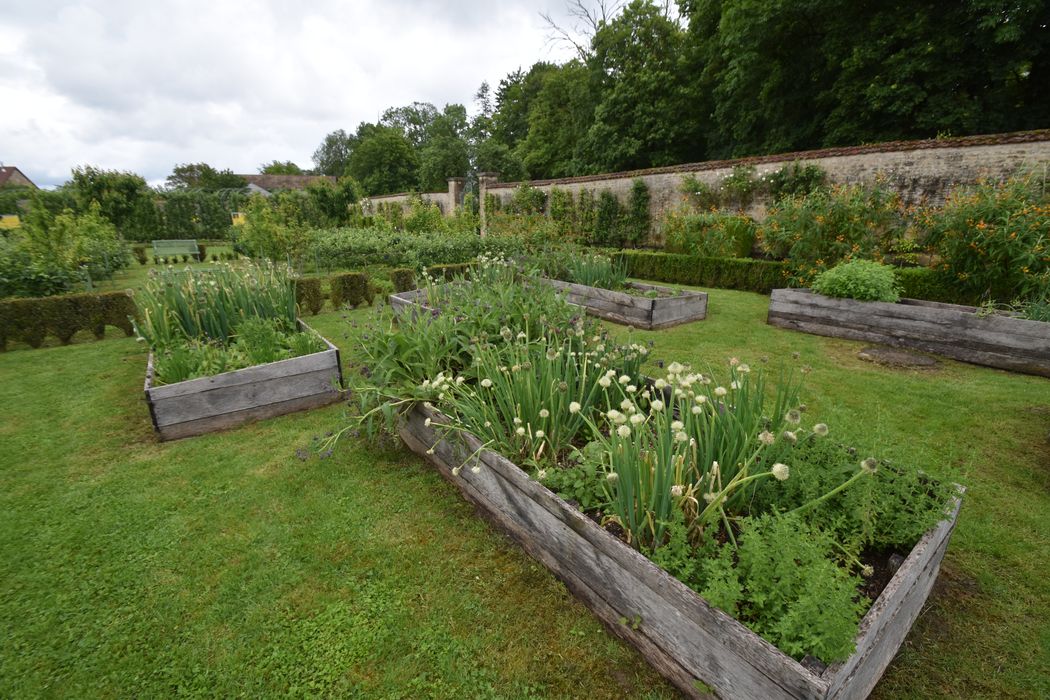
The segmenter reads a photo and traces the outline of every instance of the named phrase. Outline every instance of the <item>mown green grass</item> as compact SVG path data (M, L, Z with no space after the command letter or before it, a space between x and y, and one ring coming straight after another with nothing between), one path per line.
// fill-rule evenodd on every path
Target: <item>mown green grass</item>
M146 353L131 339L0 354L0 532L0 697L359 695L367 697L667 697L674 693L635 653L617 641L543 569L477 518L456 491L419 459L392 444L379 447L348 438L327 459L295 452L344 423L338 406L172 443L155 443L141 392ZM881 457L917 462L934 474L959 473L969 488L961 519L929 605L876 692L876 697L1037 697L1049 695L1050 587L1043 572L1050 557L1050 381L949 362L927 372L889 370L856 359L859 344L782 331L764 325L767 297L714 289L708 320L657 333L612 329L617 336L656 341L655 357L705 366L737 356L753 365L791 363L794 350L809 367L805 392L810 413L829 424L837 437ZM314 316L309 322L352 356L355 330L346 323L370 312Z

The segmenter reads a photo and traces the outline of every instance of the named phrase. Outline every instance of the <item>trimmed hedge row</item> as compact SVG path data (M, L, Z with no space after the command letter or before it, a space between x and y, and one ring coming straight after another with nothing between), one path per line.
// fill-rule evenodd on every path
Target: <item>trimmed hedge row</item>
M312 315L316 315L323 307L325 300L322 290L321 279L317 278L295 278L295 286L296 300L299 307L300 313L304 315L308 312Z
M416 288L416 273L414 269L410 268L395 268L390 271L389 276L396 293L410 291Z
M130 318L137 312L134 302L125 292L109 292L94 294L88 293L34 298L22 298L0 301L0 351L6 350L8 341L22 341L34 348L40 348L47 336L54 336L63 344L68 344L77 331L89 330L99 339L104 337L106 326L113 326L123 330L128 337L134 333Z
M431 277L435 279L442 279L450 281L458 277L468 277L474 263L469 263L433 265L426 268L426 273Z
M953 283L949 276L930 268L918 267L914 268L899 268L895 270L896 278L901 290L900 297L956 304L969 305L975 305L980 301L976 298L960 293L957 285Z
M697 286L732 289L769 294L772 289L786 286L786 265L782 262L736 258L715 258L675 254L639 251L622 251L617 256L626 263L629 276L642 279Z
M364 302L371 304L374 297L374 292L367 275L360 273L343 273L330 277L331 298L334 309L340 309L346 306L353 308Z

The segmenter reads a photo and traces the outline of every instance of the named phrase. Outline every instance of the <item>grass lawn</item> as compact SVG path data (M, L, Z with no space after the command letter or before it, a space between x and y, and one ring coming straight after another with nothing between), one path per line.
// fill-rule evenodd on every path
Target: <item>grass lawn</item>
M337 406L169 444L155 443L141 393L146 352L131 339L0 353L0 532L0 697L63 697L204 695L357 695L371 697L674 697L674 692L632 650L615 640L551 575L478 519L459 495L422 461L394 444L378 447L347 438L328 459L296 452L343 423ZM1045 697L1050 694L1050 585L1044 572L1050 553L1050 381L944 361L936 371L882 369L855 358L861 344L793 333L764 325L768 297L714 289L707 321L653 333L611 327L617 336L656 341L655 357L703 366L737 356L753 365L794 361L810 366L805 393L810 412L831 426L833 435L877 456L918 462L935 475L958 471L970 490L935 592L875 697ZM363 319L369 310L313 316L309 323L352 354L353 334L344 317Z

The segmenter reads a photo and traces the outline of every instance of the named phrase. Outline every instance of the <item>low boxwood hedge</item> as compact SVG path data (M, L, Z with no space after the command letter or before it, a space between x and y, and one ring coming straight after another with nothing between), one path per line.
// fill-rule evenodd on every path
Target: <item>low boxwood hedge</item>
M782 262L737 258L717 258L642 251L623 251L617 254L626 262L629 276L642 279L697 286L732 289L768 294L772 289L786 286L786 265Z
M52 336L67 345L78 331L89 330L100 340L104 336L106 326L113 326L123 330L128 337L134 333L131 318L137 312L133 300L124 292L74 294L35 298L19 298L0 301L0 350L6 350L7 341L22 341L38 349L48 336Z

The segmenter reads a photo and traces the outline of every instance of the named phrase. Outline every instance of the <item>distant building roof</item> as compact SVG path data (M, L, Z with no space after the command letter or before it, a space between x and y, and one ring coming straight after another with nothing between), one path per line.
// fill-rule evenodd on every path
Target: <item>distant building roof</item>
M280 190L295 190L304 189L310 184L317 181L326 181L336 185L337 178L332 176L298 175L250 174L243 174L238 176L245 179L248 183L268 192L274 192Z
M0 187L7 186L27 186L35 189L38 187L15 166L0 166Z

